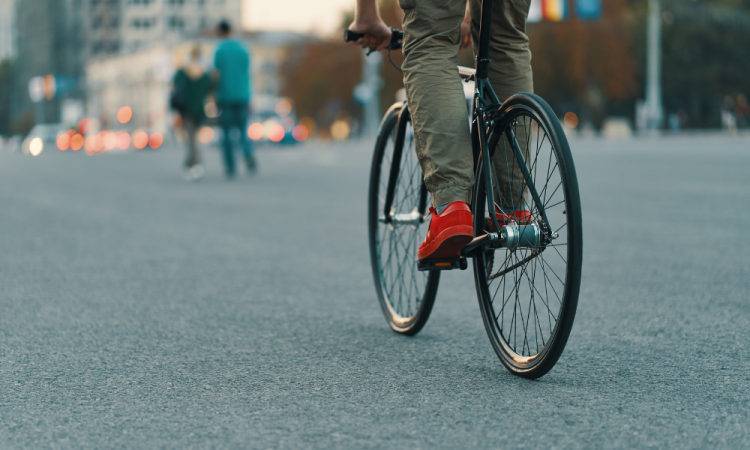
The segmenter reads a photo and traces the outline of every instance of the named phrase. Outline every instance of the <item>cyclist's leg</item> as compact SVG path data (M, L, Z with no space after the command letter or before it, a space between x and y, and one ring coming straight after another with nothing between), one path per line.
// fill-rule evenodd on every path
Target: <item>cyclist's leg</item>
M501 103L517 92L533 92L533 84L529 43L526 33L526 21L530 6L530 0L496 0L493 4L490 52L490 82ZM528 190L524 188L524 179L511 150L507 145L499 145L495 152L494 165L501 197L497 202L504 209L517 209L529 204ZM478 51L479 35L479 23L481 15L481 0L470 0L470 7L472 22L472 33L475 55ZM528 134L516 131L516 137L525 159L529 162ZM523 128L519 124L519 131Z
M465 4L457 0L400 0L401 7L405 10L404 25L405 32L403 73L406 92L414 130L415 146L427 189L432 193L432 204L437 207L457 200L468 202L473 182L473 165L470 134L465 97L457 68L457 58L460 39L460 25L465 12Z

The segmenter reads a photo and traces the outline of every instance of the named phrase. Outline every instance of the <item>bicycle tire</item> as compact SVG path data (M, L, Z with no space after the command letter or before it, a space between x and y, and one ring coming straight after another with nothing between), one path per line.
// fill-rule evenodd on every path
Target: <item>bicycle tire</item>
M417 249L424 237L429 223L422 221L417 225L385 224L383 219L384 199L391 167L395 133L403 103L397 103L390 108L382 120L376 142L372 162L368 198L368 228L371 263L375 285L381 307L389 326L397 333L413 336L421 330L429 317L437 294L440 272L417 272ZM411 132L407 132L401 159L401 165L392 209L393 213L408 213L417 209L419 192L415 187L421 187L422 173L417 161Z
M503 248L478 253L473 260L476 290L484 325L494 350L505 367L512 373L521 377L533 379L543 376L556 364L568 340L575 316L580 288L582 257L582 217L579 190L571 152L558 118L544 100L533 94L523 93L512 96L501 106L489 131L488 148L493 150L492 175L496 187L499 179L494 158L505 157L512 153L502 146L512 146L508 129L526 133L520 137L528 149L527 167L543 206L538 208L533 200L526 202L525 195L531 190L525 185L517 189L516 204L525 202L537 222L542 220L542 211L549 219L549 235L565 239L549 241L550 245L511 250ZM478 165L473 201L475 234L481 235L488 231L487 196L485 175L481 161ZM506 160L507 179L512 180L517 174L510 174L511 166ZM506 196L513 196L513 181L509 181ZM540 161L539 155L545 151L549 153L548 162ZM502 302L496 301L502 286ZM559 173L557 186L554 176L555 170ZM532 324L534 332L533 340L529 332ZM519 163L513 170L523 171ZM513 312L508 311L513 298ZM548 138L538 139L543 132ZM496 287L491 284L496 280L500 280ZM549 327L545 336L545 321ZM529 146L536 139L535 148ZM537 178L541 169L543 178ZM500 195L498 187L495 198Z

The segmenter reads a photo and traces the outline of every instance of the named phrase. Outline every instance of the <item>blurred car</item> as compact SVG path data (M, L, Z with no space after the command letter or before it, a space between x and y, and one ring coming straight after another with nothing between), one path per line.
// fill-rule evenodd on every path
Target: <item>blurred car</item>
M21 135L12 135L2 139L2 150L9 153L21 151L23 139Z
M39 124L34 126L30 131L25 139L30 141L36 138L41 138L44 144L44 147L55 147L57 138L61 134L70 129L62 124L58 123L56 124Z
M309 132L308 128L297 120L291 100L287 98L268 96L259 96L253 99L251 106L251 111L248 121L248 128L244 131L251 140L258 143L285 144L295 144L307 139ZM221 126L221 111L211 99L206 105L206 114L207 120L199 134L199 140L205 144L211 144L219 148L223 133Z
M306 140L308 133L306 127L298 123L291 100L287 98L267 96L260 96L252 101L252 109L247 132L249 137L256 142L267 142L281 144L294 144Z

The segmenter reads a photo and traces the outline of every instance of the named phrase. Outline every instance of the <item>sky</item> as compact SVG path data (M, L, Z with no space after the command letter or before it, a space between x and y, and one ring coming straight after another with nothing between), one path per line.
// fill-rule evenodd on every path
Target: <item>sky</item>
M348 9L353 10L356 0L244 0L243 7L243 27L252 30L287 30L301 32L313 32L317 34L330 34L334 32L340 23L343 11Z

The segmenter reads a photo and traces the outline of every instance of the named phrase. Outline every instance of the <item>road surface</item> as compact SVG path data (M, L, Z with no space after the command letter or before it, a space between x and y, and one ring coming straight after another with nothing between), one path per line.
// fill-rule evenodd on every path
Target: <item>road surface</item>
M207 177L199 183L183 182L178 168L183 155L177 150L89 156L46 149L40 156L0 153L0 448L176 448L331 449L376 448L444 449L569 448L750 448L750 136L690 135L676 137L573 141L584 212L584 268L578 314L569 342L557 366L541 380L529 381L510 376L493 353L482 325L470 270L444 275L436 305L425 329L413 339L397 335L388 328L377 303L369 266L365 216L371 144L358 142L260 150L260 174L227 182L221 175L218 153L207 152Z

